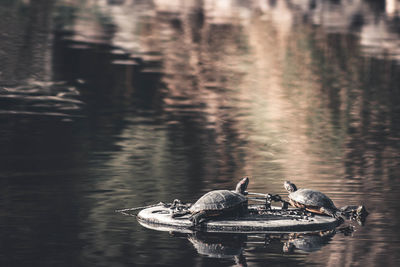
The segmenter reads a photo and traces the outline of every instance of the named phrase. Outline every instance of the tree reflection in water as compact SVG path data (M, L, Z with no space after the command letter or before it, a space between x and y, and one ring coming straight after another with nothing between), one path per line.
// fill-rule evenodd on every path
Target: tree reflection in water
M398 199L400 188L396 182L399 175L399 61L398 8L395 1L182 1L144 0L82 1L24 1L0 2L0 34L0 129L1 163L2 228L11 230L0 234L7 245L3 250L8 259L5 263L75 265L151 265L157 257L159 265L193 264L199 259L187 249L187 241L171 240L156 233L147 232L127 218L117 219L111 211L122 207L169 201L178 195L183 199L195 199L212 189L231 188L239 176L251 175L253 191L283 194L282 181L288 179L326 193L340 206L364 204L370 212L367 225L355 233L353 240L335 235L331 243L312 253L312 257L277 254L266 258L257 249L246 252L247 261L275 260L281 263L325 264L329 266L362 264L393 265L398 261L400 239L397 233L400 218ZM54 213L60 218L55 224Z

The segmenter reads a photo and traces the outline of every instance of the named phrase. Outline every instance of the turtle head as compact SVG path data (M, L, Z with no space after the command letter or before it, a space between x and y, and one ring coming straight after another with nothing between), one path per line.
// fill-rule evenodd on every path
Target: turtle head
M297 187L294 185L296 184L294 184L289 181L285 181L284 184L284 188L290 193L297 191Z
M245 177L237 184L235 192L236 191L237 193L244 194L242 195L246 194L246 190L249 183L249 178L247 177Z

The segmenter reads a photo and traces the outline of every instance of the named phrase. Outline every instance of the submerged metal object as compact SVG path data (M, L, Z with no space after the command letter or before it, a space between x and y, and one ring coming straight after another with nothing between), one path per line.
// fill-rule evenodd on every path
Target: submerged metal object
M311 214L298 209L282 209L277 207L273 207L269 210L265 210L263 205L249 205L248 210L248 214L240 217L217 217L206 221L198 225L194 229L190 217L190 213L179 217L171 217L171 208L165 205L160 206L152 207L140 211L137 217L140 224L147 228L162 231L173 231L189 233L195 230L207 232L232 233L251 233L274 232L298 232L319 231L333 229L341 223L340 219L330 217Z

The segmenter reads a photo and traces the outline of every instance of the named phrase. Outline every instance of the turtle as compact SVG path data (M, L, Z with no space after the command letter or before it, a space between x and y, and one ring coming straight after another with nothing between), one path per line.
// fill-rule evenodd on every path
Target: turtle
M331 199L321 192L316 190L308 189L297 189L296 185L289 181L285 181L284 184L285 189L289 192L289 202L293 207L303 208L308 211L319 214L325 214L335 218L342 216L342 212L336 207Z
M171 217L177 217L185 215L190 213L190 219L192 222L192 226L197 226L201 220L209 217L218 216L231 212L235 212L243 214L247 209L247 198L245 197L246 191L249 181L249 177L244 177L237 185L235 191L225 190L214 190L209 192L205 194L200 198L187 210L173 213Z

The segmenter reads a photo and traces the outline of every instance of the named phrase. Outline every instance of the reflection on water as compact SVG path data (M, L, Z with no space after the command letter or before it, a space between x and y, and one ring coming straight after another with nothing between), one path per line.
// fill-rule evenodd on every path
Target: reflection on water
M188 239L200 254L216 258L232 258L241 255L245 246L245 245L264 246L272 245L278 241L283 242L283 251L286 253L294 252L294 248L300 250L307 252L317 251L327 244L335 234L335 231L330 231L328 232L322 232L299 234L268 234L250 235L244 234L240 235L228 234L223 235L214 234L196 233L188 237Z
M292 233L250 234L220 234L202 233L198 232L191 234L180 234L174 233L175 237L186 237L200 255L207 258L216 259L225 264L232 263L236 266L248 266L247 262L253 263L259 260L257 255L262 253L264 257L268 256L268 261L273 264L279 263L279 258L274 260L274 254L283 254L288 257L286 264L295 264L297 258L303 258L303 254L319 251L325 246L331 243L332 239L336 234L335 230L323 232L305 233L300 234ZM339 235L344 235L340 232Z
M188 236L188 239L193 246L199 254L209 257L214 258L222 258L231 259L235 258L238 262L240 257L243 257L244 245L248 235L217 235L201 236L201 233Z
M7 87L3 87L0 96L0 101L1 105L0 114L7 115L29 115L48 116L71 117L81 116L79 115L74 115L75 111L80 110L84 103L76 98L79 94L79 91L74 86L67 86L63 83L43 82L29 80L23 85Z
M313 257L284 254L281 248L272 254L256 249L245 249L246 262L261 265L271 262L279 264L364 265L396 265L400 251L398 195L400 188L396 182L399 175L399 50L398 1L320 1L316 0L284 1L145 1L141 0L77 1L21 1L0 2L0 62L0 149L1 240L0 257L5 265L74 266L108 266L153 265L156 258L158 265L181 265L233 264L222 260L201 257L194 248L190 250L186 239L173 239L163 234L144 229L132 218L117 216L113 211L118 208L139 206L177 198L192 202L209 190L233 187L239 177L250 175L252 191L285 194L282 182L288 178L300 186L320 190L332 198L337 206L364 204L370 212L366 226L358 227L351 238L336 235L317 251L308 251ZM290 246L298 250L301 245L294 238Z

